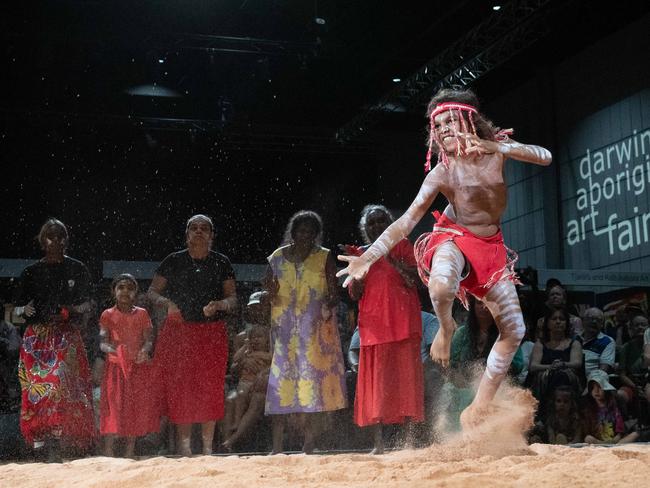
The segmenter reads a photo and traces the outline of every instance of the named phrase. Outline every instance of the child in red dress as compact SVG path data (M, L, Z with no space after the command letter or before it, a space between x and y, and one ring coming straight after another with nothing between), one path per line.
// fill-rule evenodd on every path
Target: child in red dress
M104 454L112 457L114 453L113 447L116 436L126 438L125 457L133 457L136 438L159 430L159 421L154 404L152 381L155 377L150 359L152 328L151 320L146 310L134 305L138 287L136 279L131 274L121 274L112 281L112 291L117 305L102 312L100 320L100 348L106 355L106 364L102 384L100 403L100 432L104 438Z

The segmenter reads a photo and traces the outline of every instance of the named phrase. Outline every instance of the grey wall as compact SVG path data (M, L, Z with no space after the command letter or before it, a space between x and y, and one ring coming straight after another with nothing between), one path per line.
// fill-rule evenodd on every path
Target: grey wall
M584 119L568 134L559 157L562 218L562 233L565 264L568 268L589 269L614 269L620 271L637 271L641 268L650 269L650 193L646 190L650 183L650 89L646 89Z
M520 253L520 265L541 268L603 269L623 271L639 271L650 268L650 202L647 189L650 184L650 131L650 105L650 44L648 40L650 17L647 16L556 66L539 67L539 76L508 92L483 109L499 126L516 128L515 140L547 146L554 154L553 166L546 168L509 161L506 171L509 188L509 204L503 219L503 229L507 244ZM594 184L594 197L598 197L596 186L606 184L609 197L613 182L616 189L611 198L592 199L585 208L583 198L578 209L578 198ZM602 171L593 158L608 149L611 164ZM580 174L580 163L587 155L587 149L590 156L591 180L586 178L587 161L583 162L583 175ZM591 216L593 210L598 212L595 221L598 235L594 235ZM630 144L630 157L622 153ZM576 219L581 235L576 238ZM611 231L604 232L609 220ZM583 218L586 232L582 236ZM617 148L623 160L619 163Z

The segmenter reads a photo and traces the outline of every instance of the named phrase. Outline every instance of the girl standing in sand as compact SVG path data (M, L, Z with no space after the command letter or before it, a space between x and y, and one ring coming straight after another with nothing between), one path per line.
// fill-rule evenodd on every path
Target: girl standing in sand
M116 305L102 313L100 320L100 349L107 355L105 372L103 376L100 403L100 432L104 437L104 454L112 457L114 453L114 442L116 437L126 437L125 457L133 457L136 438L159 430L159 420L153 405L151 381L154 377L153 368L150 362L152 323L146 310L134 305L138 287L136 279L131 274L121 274L114 279L111 286Z

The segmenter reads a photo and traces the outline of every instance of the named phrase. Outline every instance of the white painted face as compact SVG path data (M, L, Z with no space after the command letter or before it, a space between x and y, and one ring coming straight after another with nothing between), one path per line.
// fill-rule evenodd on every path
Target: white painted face
M462 116L460 112L456 110L453 110L453 118L451 112L447 110L434 117L434 126L435 136L447 153L451 153L456 151L460 142L456 134L461 131L460 117Z

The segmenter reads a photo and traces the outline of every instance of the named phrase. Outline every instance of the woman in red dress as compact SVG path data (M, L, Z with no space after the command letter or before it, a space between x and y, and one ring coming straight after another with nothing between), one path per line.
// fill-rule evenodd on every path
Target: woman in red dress
M353 281L350 290L351 297L359 302L358 324L361 344L359 356L359 367L354 412L355 423L360 426L373 426L374 452L378 454L383 452L382 424L400 424L412 421L421 422L424 417L423 397L424 393L423 374L420 350L422 332L420 303L416 286L417 280L417 268L412 245L406 238L394 247L390 253L373 264L363 281ZM362 212L359 227L366 244L373 242L393 222L393 217L383 205L367 205ZM355 254L361 254L362 249L356 249Z
M104 437L104 455L113 456L113 446L115 437L127 437L125 457L133 457L136 438L159 430L159 417L155 408L155 388L152 388L153 369L150 361L152 325L148 312L144 309L134 305L138 287L135 277L129 274L121 274L112 281L112 293L116 302L115 306L103 312L100 319L100 349L108 356L104 373L100 401L100 432Z

